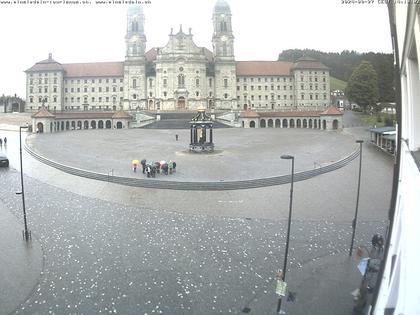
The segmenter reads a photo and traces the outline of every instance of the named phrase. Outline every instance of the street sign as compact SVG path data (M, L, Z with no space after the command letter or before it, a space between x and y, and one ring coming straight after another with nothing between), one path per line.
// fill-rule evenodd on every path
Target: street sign
M284 296L286 295L287 287L287 283L281 280L277 280L276 293L276 294L280 296Z

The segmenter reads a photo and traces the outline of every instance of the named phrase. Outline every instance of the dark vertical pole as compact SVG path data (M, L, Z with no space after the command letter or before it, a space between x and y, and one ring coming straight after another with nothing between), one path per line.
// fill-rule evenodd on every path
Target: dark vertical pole
M362 161L362 148L363 140L357 140L356 142L360 144L359 159L359 166L358 185L357 192L356 205L355 214L354 218L352 222L352 227L353 231L352 232L352 236L349 254L349 256L352 256L355 233L357 221L358 211L359 200L360 190L361 175Z
M211 126L210 129L210 143L213 143L213 130Z
M29 239L29 235L27 225L26 213L25 202L24 190L23 173L22 153L22 147L21 132L22 128L28 128L20 126L19 130L20 148L20 159L21 187L22 202L23 206L24 222L24 228L25 228L24 232L25 240L28 241Z
M282 158L289 159L293 160L292 161L291 182L291 184L289 202L289 207L288 224L286 240L286 244L284 260L283 268L282 273L282 279L284 283L285 279L286 279L287 263L289 246L290 236L291 219L292 215L293 192L294 174L294 157L292 156L282 156ZM282 297L280 297L278 301L277 312L278 313L281 311Z
M190 131L190 144L194 143L193 142L193 126L191 126Z

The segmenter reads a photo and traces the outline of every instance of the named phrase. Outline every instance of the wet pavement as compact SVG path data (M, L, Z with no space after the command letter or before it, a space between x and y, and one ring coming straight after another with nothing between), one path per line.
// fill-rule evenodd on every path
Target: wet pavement
M289 195L289 185L237 191L214 192L167 191L127 187L71 176L42 164L24 152L25 187L30 228L43 247L45 260L43 271L35 282L28 279L27 283L36 288L24 303L27 295L15 293L16 313L33 314L80 314L103 313L138 314L238 314L248 307L250 314L274 314L277 304L274 275L283 262ZM288 272L287 279L291 291L297 292L297 301L284 304L288 314L304 314L311 310L311 314L352 314L352 292L357 287L360 280L355 261L347 259L356 194L358 162L354 161L344 168L295 185ZM384 231L391 189L392 159L366 143L364 147L362 185L355 245L368 245L373 234ZM12 167L7 171L0 172L0 191L3 207L20 219L20 200L15 194L19 189L18 156L18 135L9 131L11 141L7 148ZM364 128L352 128L345 137L368 137Z

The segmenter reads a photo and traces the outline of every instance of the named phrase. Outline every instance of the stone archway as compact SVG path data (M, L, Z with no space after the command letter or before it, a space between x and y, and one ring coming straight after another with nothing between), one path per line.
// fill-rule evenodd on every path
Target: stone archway
M255 128L255 121L250 121L250 128Z
M287 119L283 119L283 126L282 124L283 128L287 128L288 127L288 123Z
M177 103L177 109L182 110L184 110L186 107L186 101L184 97L182 96L178 98Z
M82 121L77 121L77 129L81 130L82 128Z
M149 100L148 105L149 110L154 110L154 104L153 100Z
M275 122L275 128L280 128L280 119L276 119Z
M267 127L266 126L266 122L265 119L261 119L260 123L260 127L263 128Z
M44 131L44 127L43 123L39 122L37 124L37 133L43 133Z
M301 128L301 121L302 120L298 119L296 121L296 126L297 128Z
M290 128L294 128L295 127L295 123L294 119L290 119Z
M76 123L77 122L73 121L71 123L71 129L74 130L76 129Z
M118 129L122 129L123 127L122 122L118 121L116 125L117 130Z
M303 128L307 128L307 120L305 119L303 119Z
M323 120L322 123L322 129L325 130L326 130L326 120Z
M91 127L92 129L96 129L96 122L97 121L93 120L91 122Z
M338 129L338 120L336 119L333 120L332 129L334 130Z
M84 122L84 129L89 129L89 123L86 119Z
M273 120L272 119L268 119L268 121L267 126L271 128L273 127Z
M66 124L65 129L68 130L70 129L70 122L68 121L66 121Z
M309 119L309 128L312 128L312 119Z
M103 129L104 128L104 124L103 120L99 120L98 123L98 129Z
M107 129L111 129L111 121L109 120L107 120L105 124L105 128Z

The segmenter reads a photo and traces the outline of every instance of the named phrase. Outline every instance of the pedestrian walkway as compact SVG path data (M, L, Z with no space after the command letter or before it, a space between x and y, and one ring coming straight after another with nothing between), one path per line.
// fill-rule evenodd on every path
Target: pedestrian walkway
M43 261L42 249L40 243L34 238L27 244L22 237L22 230L23 226L18 222L18 219L0 202L0 280L0 315L4 315L9 314L25 301L34 289L38 282L42 271Z

